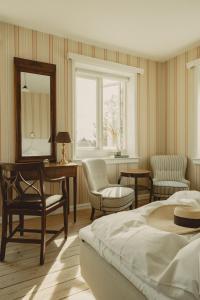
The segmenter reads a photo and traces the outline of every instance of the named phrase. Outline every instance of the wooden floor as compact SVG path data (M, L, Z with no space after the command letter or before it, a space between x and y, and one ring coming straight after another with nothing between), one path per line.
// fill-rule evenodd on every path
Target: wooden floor
M69 217L69 232L67 241L63 244L63 235L61 235L46 248L46 255L45 264L42 266L39 265L39 245L25 244L8 243L7 246L5 262L0 263L0 300L25 299L30 299L55 300L59 299L78 300L95 300L95 299L84 280L80 275L79 254L80 252L78 234L79 229L89 224L90 224L90 210L81 210L77 212L77 221L75 225L73 222L72 213ZM54 228L55 229L59 228L63 223L62 215L48 216L48 222L47 227L50 229ZM26 227L34 228L39 227L39 218L31 219L25 221ZM147 201L140 201L139 206L141 206L147 203Z
M80 274L79 255L80 250L79 247L78 233L79 229L89 224L90 222L90 211L87 210L77 211L77 222L75 225L72 221L72 216L69 217L69 233L67 241L62 245L63 238L62 234L47 247L45 263L43 266L39 266L39 245L8 243L5 262L0 264L0 300L23 299L36 299L55 300L59 299L78 300L95 300L94 297ZM57 215L48 217L48 228L59 228L62 223L62 215ZM26 226L34 227L39 226L39 219L26 220Z

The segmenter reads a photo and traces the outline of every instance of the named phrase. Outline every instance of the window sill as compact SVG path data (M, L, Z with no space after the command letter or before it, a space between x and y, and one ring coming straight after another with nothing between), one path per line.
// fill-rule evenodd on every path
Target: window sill
M138 157L136 158L131 157L125 158L121 157L123 158L107 157L101 157L101 159L104 159L107 165L108 164L128 164L132 163L133 164L137 164L139 163L139 159ZM82 160L85 160L83 159L74 159L73 162L79 164L77 165L82 165Z
M193 164L198 165L200 165L200 158L193 158L192 160Z

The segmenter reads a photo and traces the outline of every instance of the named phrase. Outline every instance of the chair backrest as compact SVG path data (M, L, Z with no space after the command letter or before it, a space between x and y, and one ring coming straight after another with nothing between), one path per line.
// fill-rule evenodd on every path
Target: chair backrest
M85 175L88 186L89 191L91 192L98 191L108 186L109 184L108 178L107 175L106 164L104 160L102 159L85 159L87 160L83 160L82 163L84 174Z
M187 159L185 156L181 155L157 155L151 157L151 164L153 172L154 179L164 181L181 181L185 178L185 174L187 165Z
M3 202L5 205L11 201L12 201L13 196L21 197L21 201L30 191L34 194L38 194L40 199L41 199L41 203L45 205L43 184L44 186L43 173L43 163L39 162L32 163L6 163L0 165L0 180ZM35 184L39 181L39 185Z

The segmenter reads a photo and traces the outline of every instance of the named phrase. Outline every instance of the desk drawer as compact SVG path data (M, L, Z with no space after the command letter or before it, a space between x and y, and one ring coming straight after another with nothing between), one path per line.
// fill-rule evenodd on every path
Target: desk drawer
M77 175L77 167L75 166L62 166L56 165L58 166L51 166L45 167L45 173L48 177L52 178L65 176L66 177L76 177Z

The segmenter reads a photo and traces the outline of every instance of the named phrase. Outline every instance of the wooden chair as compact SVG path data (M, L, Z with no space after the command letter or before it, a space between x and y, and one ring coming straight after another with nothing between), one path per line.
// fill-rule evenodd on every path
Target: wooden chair
M0 179L3 202L2 209L2 234L1 247L0 260L3 261L5 257L6 245L8 242L40 244L40 265L44 264L46 246L64 230L64 238L67 239L68 225L68 216L67 209L68 207L65 177L51 179L46 177L44 171L43 164L39 162L35 163L3 164L0 167ZM46 230L46 217L52 212L61 207L63 207L64 226L58 230ZM24 229L24 215L41 216L41 229ZM45 194L44 189L45 188L44 183L47 182L58 182L62 187L62 193L59 195L49 195ZM41 233L41 238L23 238L24 232L37 233ZM19 215L19 223L13 230L12 215ZM46 241L46 234L52 234L54 235ZM13 237L18 232L20 233L20 237ZM38 185L36 186L37 181Z

